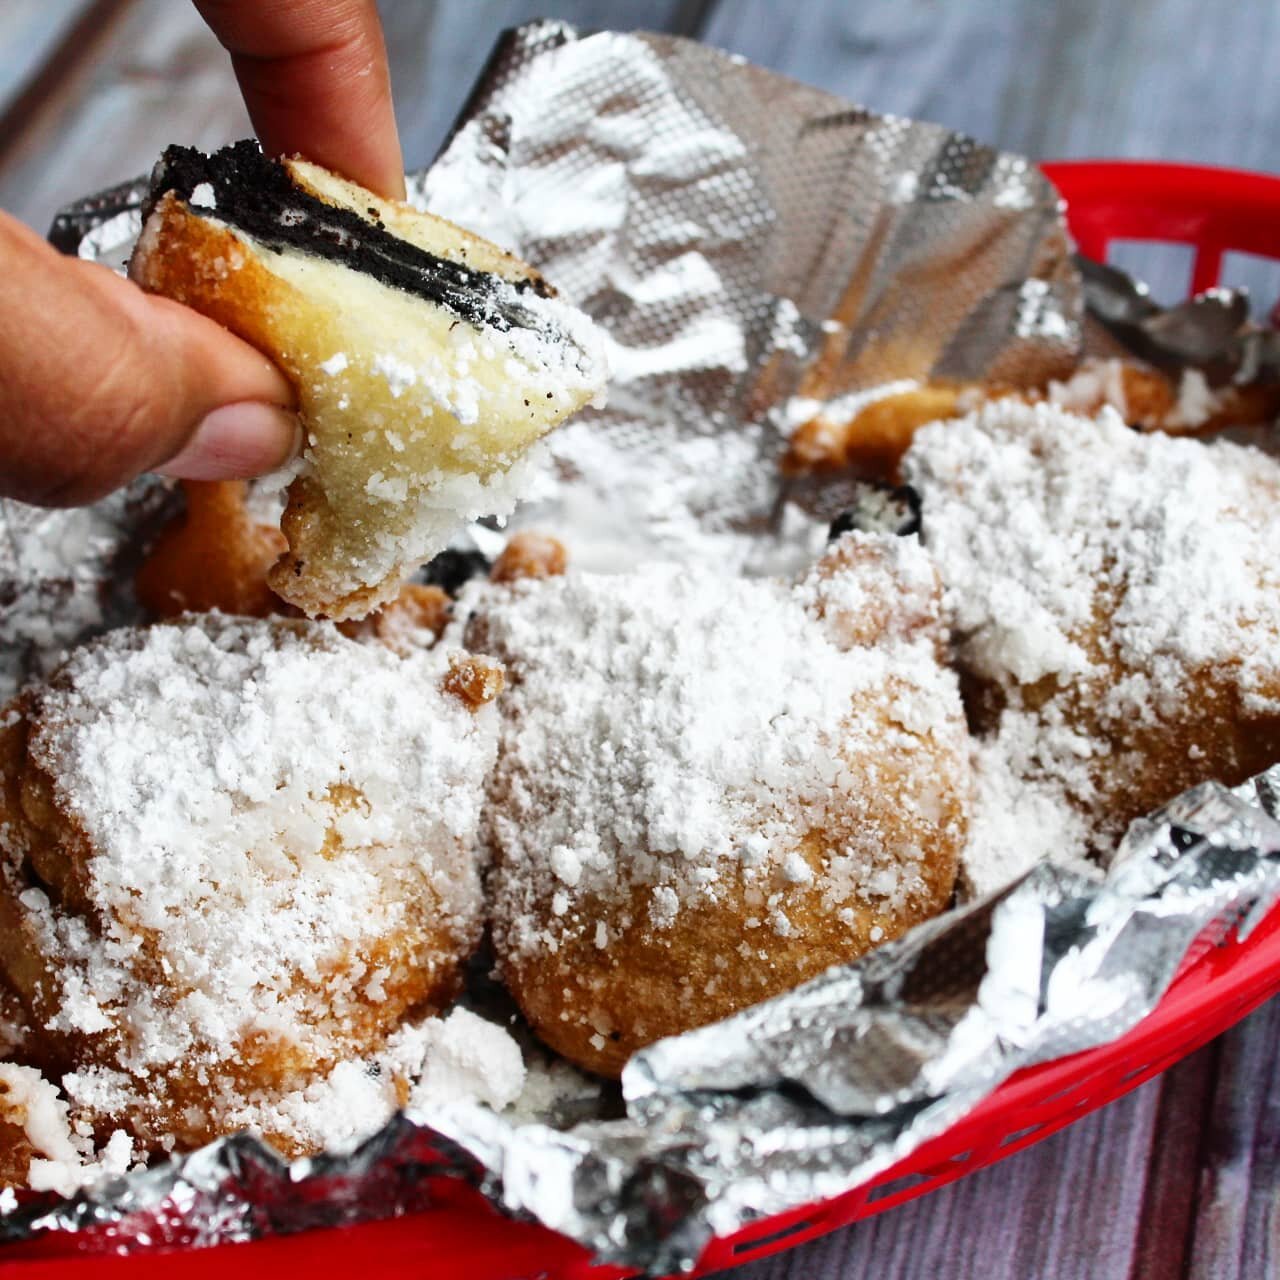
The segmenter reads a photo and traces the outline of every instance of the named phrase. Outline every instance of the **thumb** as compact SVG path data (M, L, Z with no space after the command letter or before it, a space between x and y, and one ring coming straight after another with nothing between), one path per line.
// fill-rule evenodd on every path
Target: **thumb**
M0 495L44 505L89 503L149 469L193 479L241 478L273 470L294 452L299 435L289 381L264 356L211 321L169 300L152 297L102 266L65 258L17 221L0 214Z

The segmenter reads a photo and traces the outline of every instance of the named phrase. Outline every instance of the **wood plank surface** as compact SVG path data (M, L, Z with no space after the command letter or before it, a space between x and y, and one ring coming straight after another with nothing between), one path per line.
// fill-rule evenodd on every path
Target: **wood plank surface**
M1069 2L988 4L983 0L882 0L854 5L832 0L778 6L771 0L740 0L715 6L701 30L706 41L880 110L937 121L1036 159L1107 156L1173 159L1265 169L1276 167L1280 80L1275 71L1280 38L1280 8L1270 0L1241 0L1221 9L1192 0L1073 0Z
M91 6L91 0L7 0L0 10L0 117L9 110L14 101L43 70L49 58L71 29Z
M1280 1275L1280 1075L1277 1071L1280 1046L1280 1001L1272 1001L1245 1024L1220 1039L1216 1084L1202 1140L1198 1189L1187 1268L1188 1280L1242 1280Z
M650 28L691 34L878 109L934 119L1034 157L1149 156L1277 170L1280 166L1280 5L1273 0L1238 0L1228 8L1191 0L946 0L797 0L381 0L406 160L415 167L434 155L500 29L540 15L559 17L586 27ZM918 1201L785 1254L733 1270L734 1280L910 1280L935 1276L955 1280L1165 1280L1255 1280L1280 1274L1280 1006L1272 1005L1158 1080L1027 1151ZM11 126L0 142L0 205L42 230L65 200L147 169L164 144L176 141L211 147L249 132L226 56L182 0L5 0L0 5L0 118ZM1158 292L1177 293L1186 265L1137 247L1122 259L1153 274ZM1245 266L1262 292L1280 293L1280 269Z
M1217 1080L1218 1046L1211 1045L1180 1063L1161 1079L1153 1143L1137 1237L1132 1280L1165 1280L1183 1273L1190 1250L1199 1188L1199 1169L1205 1117ZM1271 1032L1256 1021L1245 1024L1245 1034L1265 1044Z
M811 1276L872 1277L882 1280L914 1280L931 1273L953 1277L1051 1277L1055 1280L1076 1280L1129 1275L1135 1246L1131 1224L1141 1207L1160 1086L1154 1082L1036 1146L912 1203L774 1259L767 1259L734 1272L736 1280L803 1280ZM1091 1189L1063 1205L1062 1186ZM1109 1213L1096 1213L1091 1206L1102 1196L1109 1202Z
M0 206L43 232L58 208L72 198L148 171L165 144L173 142L212 147L251 132L227 58L188 3L172 0L137 0L122 8L104 34L93 58L81 64L39 113L17 153L0 170Z

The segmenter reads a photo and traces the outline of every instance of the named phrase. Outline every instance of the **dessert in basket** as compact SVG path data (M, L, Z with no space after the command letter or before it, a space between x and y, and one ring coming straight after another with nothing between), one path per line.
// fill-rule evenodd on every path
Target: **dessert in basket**
M244 144L216 158L172 150L157 171L133 276L209 313L269 352L296 381L309 439L277 530L263 493L240 486L184 485L185 505L154 538L135 583L150 625L111 630L26 687L5 713L0 857L6 942L0 952L4 1182L59 1190L246 1128L287 1154L348 1149L396 1110L452 1099L536 1115L548 1082L616 1076L639 1049L775 997L1011 880L1042 855L1094 875L1126 823L1186 786L1213 776L1236 783L1280 755L1280 596L1272 563L1280 466L1261 451L1207 436L1208 429L1266 416L1244 395L1197 406L1194 385L1150 413L1133 408L1149 369L1085 370L1077 378L1123 382L1140 435L1079 383L936 382L873 431L835 397L759 469L762 491L784 470L840 475L848 508L823 546L824 519L804 529L799 563L744 572L737 557L618 557L604 574L588 527L541 514L433 559L461 522L509 509L525 449L602 390L603 340L527 267L448 224L371 197L297 159L277 166ZM707 433L688 457L740 466L730 434ZM622 506L645 481L620 468L613 479ZM1193 416L1206 438L1170 440ZM510 1022L495 975L524 1016ZM568 428L582 442L597 419Z

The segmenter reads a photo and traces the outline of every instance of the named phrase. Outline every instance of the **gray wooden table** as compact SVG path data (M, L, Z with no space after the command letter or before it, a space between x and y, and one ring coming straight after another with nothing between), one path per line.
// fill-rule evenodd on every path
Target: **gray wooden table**
M1280 3L1260 0L860 0L382 0L406 159L413 166L430 160L500 28L538 16L559 16L586 26L670 30L697 37L876 108L940 121L1035 158L1118 156L1177 159L1276 171L1280 161ZM1178 1276L1207 1280L1280 1276L1280 1006L1273 1002L1221 1039L1134 1093L1021 1154L895 1211L732 1273L736 1280L833 1279L1158 1280ZM43 230L62 201L146 169L169 141L213 146L249 132L226 59L183 0L4 0L0 7L0 206ZM1184 289L1189 260L1166 250L1129 244L1116 259L1147 274L1159 295ZM1248 281L1267 304L1280 295L1280 266L1228 258L1227 280Z

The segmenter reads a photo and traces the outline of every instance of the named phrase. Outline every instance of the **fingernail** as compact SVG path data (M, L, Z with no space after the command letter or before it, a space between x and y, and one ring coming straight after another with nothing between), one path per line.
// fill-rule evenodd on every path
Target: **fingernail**
M276 405L254 402L242 402L220 407L206 416L180 451L155 470L159 474L188 480L215 480L248 478L276 470L301 449L302 431L297 415Z

